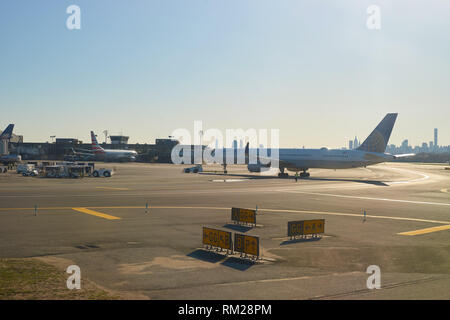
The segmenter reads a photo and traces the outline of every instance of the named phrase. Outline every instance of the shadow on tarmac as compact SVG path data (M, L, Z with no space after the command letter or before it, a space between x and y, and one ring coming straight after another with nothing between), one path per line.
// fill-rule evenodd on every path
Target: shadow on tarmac
M321 237L317 237L312 238L300 238L296 239L288 240L283 241L280 245L287 245L295 243L310 242L318 241L322 239Z
M309 177L307 178L299 178L297 182L301 182L303 180L323 181L346 182L352 182L368 184L379 186L390 186L382 181L372 180L351 179L339 178L325 178ZM251 179L278 179L291 180L295 180L294 176L283 177L281 178L277 176L260 176L245 174L234 174L226 173L228 174L220 173L215 173L203 172L198 174L207 175L231 177L237 177Z
M245 260L238 258L234 257L230 257L221 263L222 265L241 271L245 271L251 267L256 263L254 262L249 260Z
M252 229L253 229L253 227L240 225L234 224L226 224L222 226L225 228L231 229L236 231L245 233L246 232Z
M367 180L349 179L329 178L320 178L310 177L309 180L322 181L339 181L343 182L344 181L349 182L353 182L362 183L380 186L389 186L389 185L381 181L371 180Z
M277 176L262 176L246 174L232 174L228 173L226 174L218 172L219 173L206 172L202 172L198 174L205 175L217 176L226 177L235 177L251 179L281 179Z
M253 266L255 262L248 260L241 259L236 257L227 257L226 255L220 254L210 251L198 249L190 253L186 256L204 261L212 263L216 263L221 262L220 264L224 266L232 268L240 271L244 271L248 269Z
M212 263L216 263L225 259L227 257L224 255L220 254L210 251L199 249L196 250L188 254L187 255L187 256L204 261Z

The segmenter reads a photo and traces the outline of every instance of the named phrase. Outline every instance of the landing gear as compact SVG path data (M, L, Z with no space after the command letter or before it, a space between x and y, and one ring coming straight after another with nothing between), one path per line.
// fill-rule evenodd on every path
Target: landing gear
M280 173L278 175L279 178L284 178L288 177L288 173L285 173L284 170L285 170L284 168L280 168Z
M300 178L308 178L310 177L310 173L305 170L301 173L300 174Z

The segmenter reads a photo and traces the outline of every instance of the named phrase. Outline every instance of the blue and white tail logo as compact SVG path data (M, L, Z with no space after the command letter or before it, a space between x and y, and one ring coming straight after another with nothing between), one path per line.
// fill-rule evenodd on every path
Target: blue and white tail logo
M361 146L356 149L362 151L371 152L384 153L387 145L394 125L398 114L396 113L388 113L383 119L367 138L361 145Z
M11 139L14 126L14 124L9 124L7 128L1 133L0 138L1 139Z

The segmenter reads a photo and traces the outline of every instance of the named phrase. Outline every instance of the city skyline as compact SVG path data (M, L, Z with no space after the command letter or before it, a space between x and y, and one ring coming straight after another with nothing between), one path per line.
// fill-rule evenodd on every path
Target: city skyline
M450 145L443 144L439 144L438 132L438 128L433 128L433 140L425 141L418 145L409 144L409 139L404 139L399 146L393 143L387 143L386 153L397 154L413 152L419 153L421 152L430 153L450 153ZM349 149L356 149L360 145L362 141L359 141L357 137L355 137L354 140L349 140L347 147L342 148Z

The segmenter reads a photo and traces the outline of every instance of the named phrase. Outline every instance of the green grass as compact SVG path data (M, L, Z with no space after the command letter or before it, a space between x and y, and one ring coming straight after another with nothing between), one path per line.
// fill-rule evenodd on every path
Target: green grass
M118 297L112 295L105 291L98 288L93 284L81 278L81 289L77 290L69 290L66 285L67 278L71 275L59 270L53 266L34 259L0 259L0 300L14 300L18 299L33 300L53 300L57 299L70 300L74 299L81 300L103 300L118 299Z

